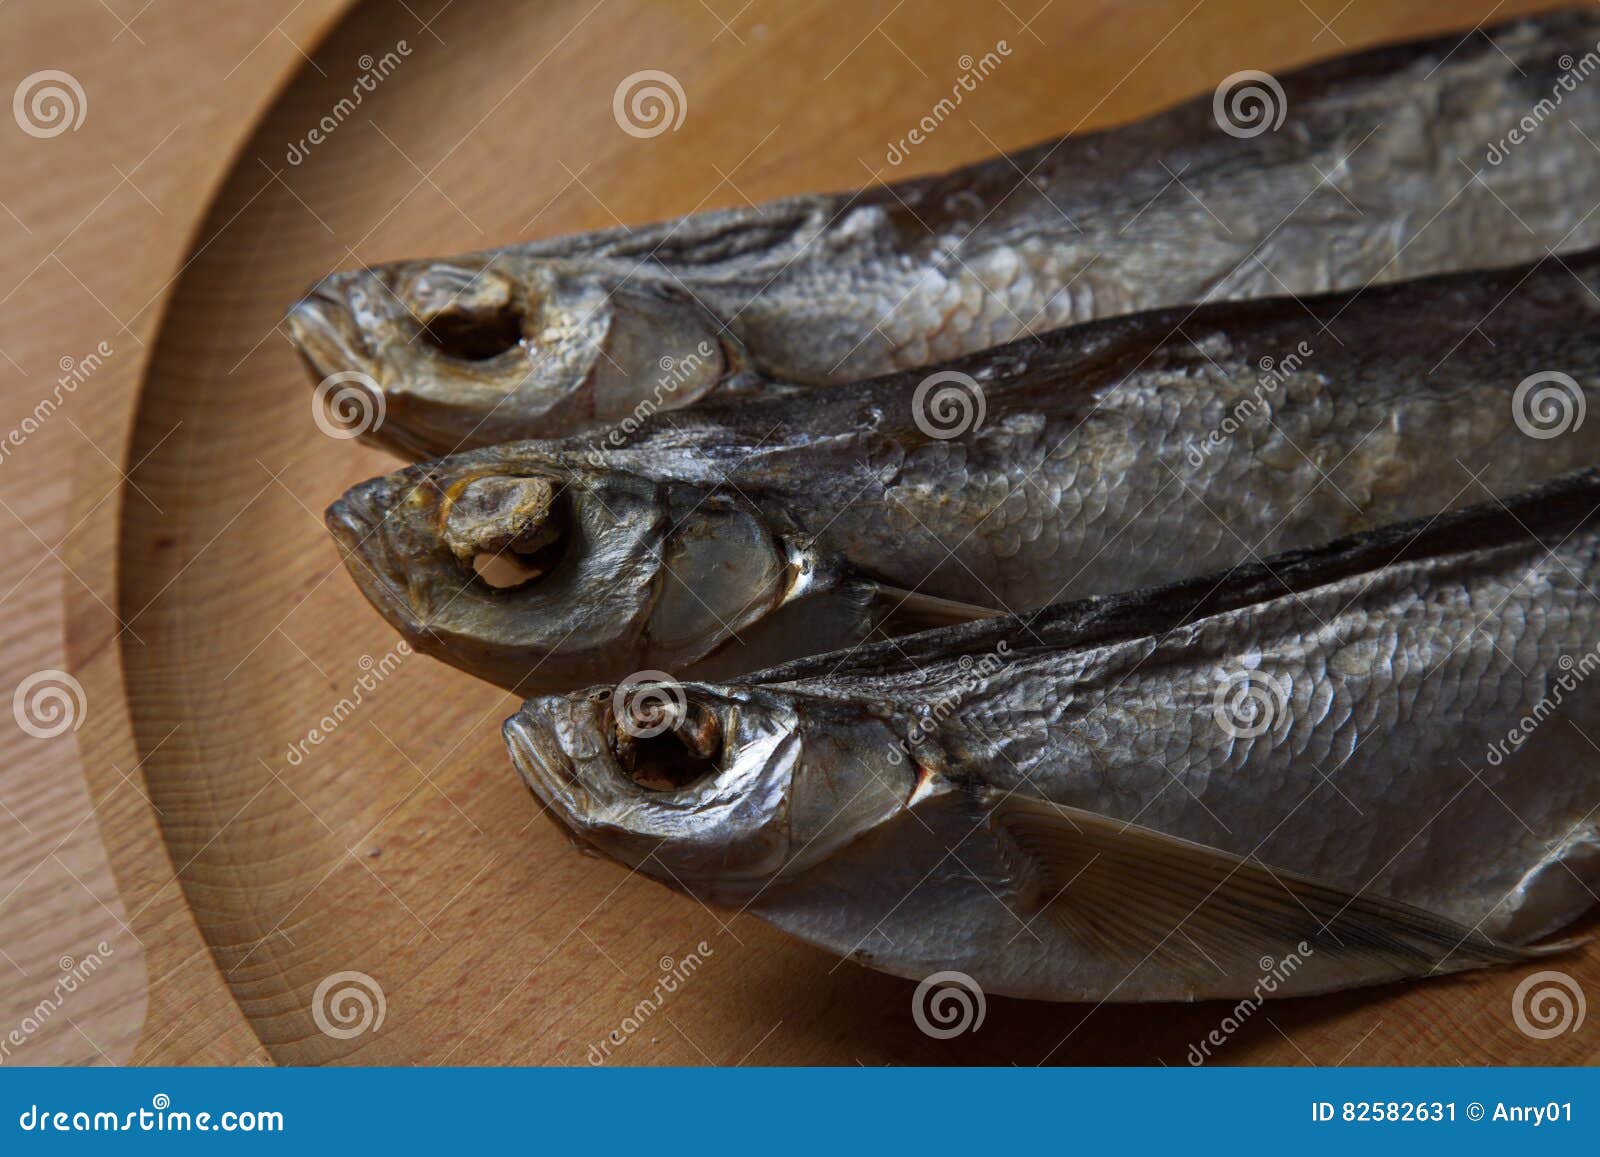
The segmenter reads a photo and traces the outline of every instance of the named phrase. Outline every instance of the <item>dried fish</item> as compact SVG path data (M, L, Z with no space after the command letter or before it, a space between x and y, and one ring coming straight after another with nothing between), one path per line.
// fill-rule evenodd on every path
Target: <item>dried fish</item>
M1450 276L1323 297L1226 303L1096 322L952 363L931 390L917 372L854 387L691 411L609 438L509 444L427 463L355 487L329 509L328 523L365 595L417 648L526 694L619 679L643 668L700 678L721 678L869 638L1219 571L1255 557L1502 495L1600 461L1600 425L1583 417L1600 399L1600 346L1594 341L1600 252L1503 272Z
M951 173L844 194L807 196L435 261L405 261L328 277L291 311L290 327L316 378L352 372L383 397L384 418L367 436L419 459L518 438L561 436L590 423L861 378L928 364L1084 320L1203 300L1328 291L1479 266L1509 264L1600 243L1600 214L1590 213L1600 173L1600 86L1575 83L1576 61L1595 60L1600 16L1591 9L1533 17L1471 33L1370 50L1204 97L1128 127L1052 141ZM1266 121L1236 119L1249 107Z
M663 683L531 699L504 727L517 771L557 819L606 855L709 902L740 907L811 943L903 977L959 968L992 992L1055 1000L1178 1000L1249 995L1272 969L1277 995L1298 995L1519 960L1561 948L1519 949L1588 909L1600 880L1600 700L1585 683L1600 667L1600 472L1588 471L1509 500L1361 535L1193 582L935 631L719 685Z

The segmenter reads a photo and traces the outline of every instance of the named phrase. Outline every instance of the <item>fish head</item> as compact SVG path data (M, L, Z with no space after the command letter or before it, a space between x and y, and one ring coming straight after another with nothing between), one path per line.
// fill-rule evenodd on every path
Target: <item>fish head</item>
M430 457L511 440L564 435L592 423L612 423L693 404L737 372L743 360L737 344L708 309L673 284L609 278L599 269L548 259L517 259L500 254L446 261L408 261L331 275L312 288L287 316L292 337L317 382L351 374L373 395L380 417L363 436L409 455Z
M352 575L370 602L418 649L523 694L617 680L644 667L685 670L819 581L811 557L771 530L766 519L742 496L679 482L662 482L628 470L592 465L585 453L545 452L510 445L419 465L355 486L329 508L326 520Z
M621 862L715 902L735 902L759 892L780 876L803 871L901 811L915 780L884 722L858 712L840 712L822 699L769 692L760 687L638 680L586 691L531 699L503 725L514 766L534 794L578 840Z

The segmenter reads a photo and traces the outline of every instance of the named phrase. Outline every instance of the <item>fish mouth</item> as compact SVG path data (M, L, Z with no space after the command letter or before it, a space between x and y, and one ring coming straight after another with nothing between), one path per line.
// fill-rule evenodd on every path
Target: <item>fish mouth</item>
M335 541L347 569L363 593L395 628L411 639L429 633L416 615L407 597L402 568L390 558L387 539L388 523L397 506L394 498L395 482L386 476L354 487L326 508L324 522Z
M535 702L531 701L503 722L502 732L513 766L521 780L539 803L542 814L575 847L586 854L604 856L606 852L589 838L583 818L583 801L587 800L572 761L548 723L534 719L533 713L541 714Z
M286 319L293 343L314 380L320 382L334 373L354 371L371 375L375 361L352 311L348 305L341 275L333 275L314 286L289 309Z
M547 814L568 837L591 848L594 826L624 787L623 774L607 742L604 721L610 712L604 701L609 697L609 688L598 687L582 694L537 697L529 700L502 724L502 734L516 773Z
M559 809L577 783L576 772L572 761L548 724L537 721L532 714L536 709L532 702L504 721L502 732L516 770L526 786L552 811Z

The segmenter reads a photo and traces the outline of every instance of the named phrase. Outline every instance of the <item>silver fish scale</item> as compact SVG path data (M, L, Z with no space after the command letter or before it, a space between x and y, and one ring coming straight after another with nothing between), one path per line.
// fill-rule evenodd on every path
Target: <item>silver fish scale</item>
M795 264L754 302L725 303L752 317L831 320L834 334L856 332L861 317L877 323L872 331L829 349L828 380L838 381L898 368L912 368L1067 324L1191 300L1326 291L1449 269L1469 247L1485 264L1532 259L1554 246L1577 247L1600 240L1600 217L1581 212L1593 202L1593 148L1575 125L1600 126L1600 95L1580 84L1503 163L1487 165L1484 154L1553 83L1555 50L1569 41L1523 24L1497 31L1497 48L1440 62L1428 57L1353 94L1323 95L1310 108L1289 107L1290 119L1251 164L1252 181L1241 182L1236 147L1210 122L1197 132L1192 114L1133 126L1120 144L1169 161L1086 186L1085 160L1073 146L1048 148L1025 183L1008 167L1013 193L988 211L947 217L950 205L894 202L855 207L835 226L849 245L832 244ZM923 237L907 251L903 216L922 223ZM1197 133L1185 147L1179 128Z
M863 499L818 515L841 537L896 542L896 552L870 560L891 582L1014 609L1172 580L1174 557L1185 560L1184 573L1199 574L1434 510L1467 505L1515 488L1534 475L1579 468L1600 457L1600 424L1584 424L1549 442L1526 437L1516 428L1508 391L1500 385L1453 388L1444 369L1435 380L1396 371L1407 386L1375 382L1331 383L1309 370L1287 377L1197 470L1187 459L1197 440L1260 391L1254 366L1220 350L1221 358L1144 372L1101 394L1093 413L1075 427L1025 414L1007 416L963 442L931 442L908 450L875 503ZM1586 387L1586 405L1600 405L1600 382Z
M1550 847L1584 843L1600 856L1600 782L1587 734L1600 742L1600 705L1589 688L1567 697L1568 718L1553 718L1497 769L1488 760L1489 744L1546 695L1550 680L1600 643L1600 603L1587 591L1600 577L1596 537L1586 532L1548 558L1542 548L1501 548L1493 566L1456 559L1406 564L1204 620L1158 640L1143 638L1082 652L1029 657L995 675L946 721L939 740L963 767L984 767L997 785L1128 820L1337 884L1406 900L1499 935L1530 936L1557 926L1590 901L1566 871L1537 872ZM1226 711L1239 687L1253 688L1265 717Z
M1056 340L1082 323L1160 308L1359 289L1426 275L1515 264L1600 243L1600 86L1592 83L1600 16L1592 10L1550 14L1456 36L1372 50L1284 74L1263 132L1238 132L1204 95L1138 123L1045 143L948 173L528 243L455 258L404 262L333 275L290 311L291 330L318 377L357 369L385 389L386 419L367 436L419 459L521 438L565 436L663 408L687 414L724 404L830 393L819 388L937 364L1017 339ZM418 319L450 304L456 322L418 342ZM478 289L457 301L440 293L476 281ZM667 397L659 387L666 364L677 381Z

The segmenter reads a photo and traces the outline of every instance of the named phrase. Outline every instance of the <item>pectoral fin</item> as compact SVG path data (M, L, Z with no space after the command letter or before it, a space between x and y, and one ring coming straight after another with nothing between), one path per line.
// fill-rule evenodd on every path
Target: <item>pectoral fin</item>
M887 633L893 635L999 617L1005 613L999 610L876 583L873 587L872 607L877 625Z
M1022 890L1083 948L1126 960L1130 968L1150 960L1183 973L1249 967L1260 958L1280 959L1303 944L1320 956L1359 955L1400 977L1518 962L1566 949L1567 943L1528 949L1503 944L1457 922L1405 904L1328 885L1216 849L1088 812L1012 795L997 805L993 818L1023 853Z

